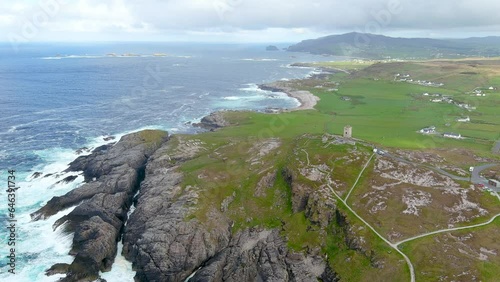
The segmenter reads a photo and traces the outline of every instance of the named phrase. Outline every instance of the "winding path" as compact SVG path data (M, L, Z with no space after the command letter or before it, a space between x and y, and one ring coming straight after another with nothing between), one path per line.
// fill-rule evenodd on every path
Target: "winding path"
M357 179L355 183L346 197L346 200L342 199L335 191L330 184L330 180L328 177L327 185L330 190L336 197L340 201L348 208L350 212L351 212L370 229L383 241L386 243L397 252L404 258L407 264L410 271L410 281L415 282L415 274L414 267L410 260L408 256L401 251L396 244L392 243L378 232L378 231L365 220L360 216L350 207L346 201L349 195L355 187L366 168L372 159L374 157L375 153L371 155L371 156L359 174Z
M411 282L415 282L415 274L414 267L407 255L402 252L397 246L397 245L392 243L375 230L375 228L373 227L354 211L333 189L330 185L331 184L327 184L330 190L338 199L340 201L361 221L369 228L382 240L395 250L400 254L402 255L406 262L410 270Z

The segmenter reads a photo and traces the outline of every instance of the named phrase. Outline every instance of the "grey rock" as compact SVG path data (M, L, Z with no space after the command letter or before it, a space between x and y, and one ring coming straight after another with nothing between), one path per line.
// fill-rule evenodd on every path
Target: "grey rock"
M32 174L31 178L34 179L39 178L43 173L40 172L36 172Z
M71 163L68 171L83 171L87 182L95 177L96 181L86 183L62 196L53 198L43 207L31 215L33 220L45 219L64 209L77 205L75 209L55 222L54 229L64 224L64 232L74 232L73 244L70 253L76 259L67 267L66 276L60 281L93 281L99 279L98 271L109 271L116 255L117 249L117 243L124 226L129 208L132 204L133 196L137 190L144 174L145 165L149 156L167 140L165 131L165 137L159 142L147 140L148 132L137 132L123 137L118 143L99 147L88 156L81 156ZM65 270L57 265L47 271L47 273Z
M209 115L202 118L200 122L201 123L194 123L193 126L198 127L212 131L229 125L229 123L224 119L223 112L214 112Z
M65 274L67 273L69 268L69 264L63 263L58 263L49 268L45 273L47 276L51 276L57 274Z
M214 256L222 249L226 247L230 238L230 222L220 211L213 209L206 215L213 224L207 227L195 219L185 220L192 211L198 196L197 190L194 186L183 189L179 185L182 180L182 174L177 171L177 167L171 165L165 154L171 144L167 143L151 157L146 169L146 178L142 183L135 210L131 215L124 232L124 239L123 255L132 262L136 270L136 281L181 281L186 278L205 261ZM178 159L185 159L181 155Z
M66 184L74 181L78 176L72 175L70 176L68 176L61 180L55 183L58 184Z
M311 193L308 199L307 204L305 208L305 214L311 223L321 227L322 230L326 229L331 222L336 219L336 212L337 208L336 203L327 197L319 191L314 191L316 192ZM339 213L339 218L341 215ZM342 217L344 220L346 218Z
M229 246L208 261L195 274L190 280L190 282L212 281L318 281L317 279L323 276L331 276L335 272L325 274L328 268L322 258L316 255L306 255L289 251L284 240L280 235L278 229L269 230L257 228L242 230L232 237Z

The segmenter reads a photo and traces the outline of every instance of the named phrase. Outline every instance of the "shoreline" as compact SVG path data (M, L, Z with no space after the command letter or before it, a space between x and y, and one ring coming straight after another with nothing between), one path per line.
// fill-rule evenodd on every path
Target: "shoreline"
M276 81L270 83L260 84L258 85L259 89L267 91L284 93L290 97L298 100L301 106L291 109L286 110L284 109L280 111L290 111L309 110L313 110L315 106L321 99L310 92L305 90L297 90L290 86L290 82L286 81Z

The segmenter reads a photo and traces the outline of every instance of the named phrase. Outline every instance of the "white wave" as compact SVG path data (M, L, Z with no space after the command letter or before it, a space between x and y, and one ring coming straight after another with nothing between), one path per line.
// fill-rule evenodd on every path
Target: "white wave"
M202 98L206 96L210 95L210 92L206 92L202 94L197 97Z
M98 55L66 55L64 56L42 57L41 59L48 60L52 60L69 59L90 59L103 58L108 56Z
M43 57L39 59L48 60L59 60L63 58L61 57Z
M246 61L264 62L271 61L278 61L278 59L264 58L243 58L245 59L241 59L239 60Z
M18 251L17 256L30 256L29 264L23 265L19 261L16 272L14 281L10 274L2 270L0 276L0 280L5 281L32 282L30 281L53 282L65 276L61 275L46 276L45 271L53 265L57 263L72 263L73 257L68 254L73 240L73 235L62 233L63 225L53 232L52 227L56 220L69 213L75 208L73 207L60 212L45 220L35 221L31 221L29 213L19 214L17 223L19 227L18 236L23 239L16 242ZM18 199L23 199L21 192Z
M126 260L122 254L123 244L121 240L117 245L117 254L114 262L110 271L108 272L100 272L100 276L104 279L109 282L134 282L134 277L136 273L132 268L132 263Z
M311 71L306 75L306 78L311 78L312 76L322 74L322 71L315 69Z
M239 88L238 90L248 92L253 92L266 93L270 93L270 91L260 89L258 85L253 83L249 83L251 84L244 84L248 87Z
M78 157L78 155L75 151L71 149L57 148L50 148L52 149L38 150L33 153L42 159L44 164L34 167L30 174L37 172L42 172L42 179L46 179L50 181L55 179L44 177L48 174L59 174L68 168L68 164ZM49 184L47 183L35 183L38 184ZM36 181L42 181L41 179Z

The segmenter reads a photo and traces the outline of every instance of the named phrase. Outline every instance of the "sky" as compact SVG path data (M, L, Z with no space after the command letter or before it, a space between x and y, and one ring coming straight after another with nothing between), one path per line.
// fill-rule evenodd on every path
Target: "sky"
M334 0L15 0L0 0L0 42L33 42L56 41L62 42L99 41L186 41L209 42L294 42L334 34L339 34L354 31L401 37L460 38L476 36L500 36L500 18L497 14L500 9L500 1L496 0Z

